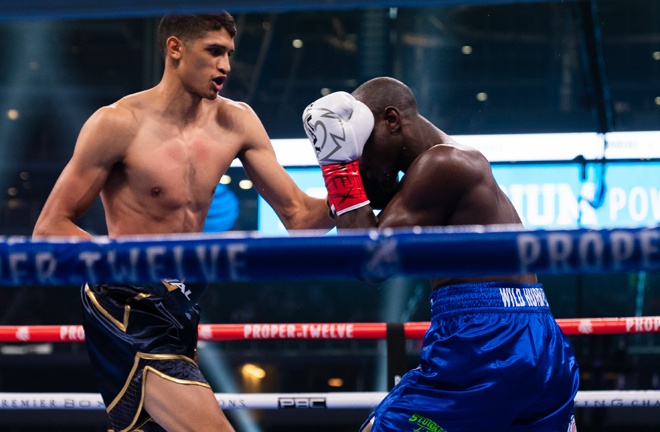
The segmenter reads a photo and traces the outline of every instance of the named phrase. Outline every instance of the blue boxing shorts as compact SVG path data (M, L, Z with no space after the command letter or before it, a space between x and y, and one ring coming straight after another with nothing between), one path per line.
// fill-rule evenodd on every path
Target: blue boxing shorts
M431 294L431 326L425 335L420 355L420 365L405 374L369 417L363 427L372 422L372 432L523 432L572 432L576 430L573 414L573 401L579 386L578 366L569 343L552 315L541 285L490 282L453 285L440 288Z
M161 427L152 422L150 417L144 409L144 380L148 373L154 373L166 379L180 383L210 387L196 364L196 349L198 333L199 309L197 302L205 290L205 286L191 287L177 280L167 279L160 285L147 286L119 285L84 285L81 294L83 306L83 323L87 348L93 371L107 411L109 430L114 432L135 430L148 431L164 431Z

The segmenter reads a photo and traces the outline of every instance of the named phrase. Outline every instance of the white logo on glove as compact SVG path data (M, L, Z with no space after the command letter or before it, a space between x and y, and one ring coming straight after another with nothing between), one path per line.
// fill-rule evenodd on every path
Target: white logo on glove
M340 142L346 142L346 134L344 128L344 124L341 118L337 114L327 109L321 108L317 110L322 112L318 119L311 125L313 115L309 114L306 119L305 124L305 129L314 147L318 160L326 163L339 162L343 160L333 160L331 157L342 148ZM325 150L328 143L328 134L334 146L328 150L324 156L320 154ZM324 118L330 119L327 126L322 120ZM328 131L328 124L336 133ZM320 145L319 143L319 134L322 138ZM340 136L337 132L341 132Z
M369 108L346 92L335 92L323 97L306 107L303 113L303 125L306 133L314 148L319 164L324 165L349 162L357 160L361 155L363 148L373 129L374 123L374 118Z

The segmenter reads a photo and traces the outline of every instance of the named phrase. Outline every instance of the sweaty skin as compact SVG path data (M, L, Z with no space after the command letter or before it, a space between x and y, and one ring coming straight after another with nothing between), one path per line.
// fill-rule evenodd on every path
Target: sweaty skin
M393 227L475 225L521 225L521 221L511 202L497 184L493 176L489 162L479 151L456 142L404 102L407 90L387 79L376 79L369 82L369 88L361 87L352 92L356 99L365 103L373 112L375 119L374 129L365 146L360 161L360 170L366 193L372 204L339 216L336 221L338 229L378 227L382 228ZM463 278L458 275L451 278L436 278L431 280L433 290L449 284L482 281L501 281L531 283L537 283L536 275L488 276ZM377 102L370 96L380 91L392 97L388 103ZM377 218L374 214L373 208L383 208ZM397 181L399 170L405 174L401 181ZM387 90L377 89L382 84Z
M418 113L414 96L404 83L385 77L371 80L356 89L353 94L356 99L364 103L371 109L375 119L373 130L364 147L359 163L364 187L371 204L337 216L336 221L338 229L430 226L483 225L521 225L521 221L513 205L496 183L488 160L477 150L458 143ZM537 283L536 275L489 276L464 278L457 274L456 277L430 279L433 290L452 284L486 281ZM373 423L368 423L360 432L371 432ZM376 217L373 212L374 208L383 210ZM398 180L399 171L404 173L402 180Z
M250 107L218 96L230 70L229 58L234 49L234 41L225 28L217 31L207 31L203 37L185 43L173 35L167 39L165 69L161 82L151 89L125 97L110 106L101 108L90 117L81 130L72 156L56 183L35 225L33 237L56 236L91 238L90 234L75 224L100 195L104 207L109 237L156 234L193 233L201 232L217 185L234 158L238 157L256 189L274 209L287 229L328 228L333 226L324 200L310 197L300 190L277 161L268 136L261 122ZM211 389L203 386L182 384L165 379L154 373L146 373L144 408L159 425L170 431L233 432Z
M325 228L332 226L323 200L311 198L301 191L277 162L268 135L250 106L217 96L229 71L229 55L234 49L233 41L225 29L209 33L187 47L175 38L167 41L171 55L178 60L183 53L185 60L179 61L176 70L167 70L162 81L154 88L128 96L109 106L100 109L90 117L81 130L73 155L54 187L35 226L34 236L91 236L75 225L75 221L86 212L100 194L105 212L109 237L138 234L201 233L216 185L235 157L239 158L256 189L273 207L288 229Z

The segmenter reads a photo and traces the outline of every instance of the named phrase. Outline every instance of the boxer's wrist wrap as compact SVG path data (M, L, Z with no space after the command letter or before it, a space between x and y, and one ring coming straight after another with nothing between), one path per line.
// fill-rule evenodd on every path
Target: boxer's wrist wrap
M328 213L329 217L333 220L335 220L337 215L336 215L328 197L326 197L325 203L328 209Z
M368 205L370 202L367 198L360 174L358 160L350 162L325 165L321 165L327 191L328 191L328 203L332 213L338 216L346 212Z

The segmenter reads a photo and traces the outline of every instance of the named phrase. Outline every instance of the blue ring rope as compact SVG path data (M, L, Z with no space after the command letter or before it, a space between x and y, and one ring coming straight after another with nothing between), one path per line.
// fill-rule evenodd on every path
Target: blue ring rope
M250 232L203 235L149 236L110 239L103 237L81 241L70 239L44 239L32 240L26 237L0 237L0 285L79 285L86 282L144 283L157 283L163 278L175 278L191 282L330 280L361 279L378 280L394 276L417 277L445 277L534 273L543 274L573 274L660 270L660 226L643 228L552 230L524 230L504 228L462 227L358 231L334 236L328 236L313 232L302 232L283 237L262 237Z

